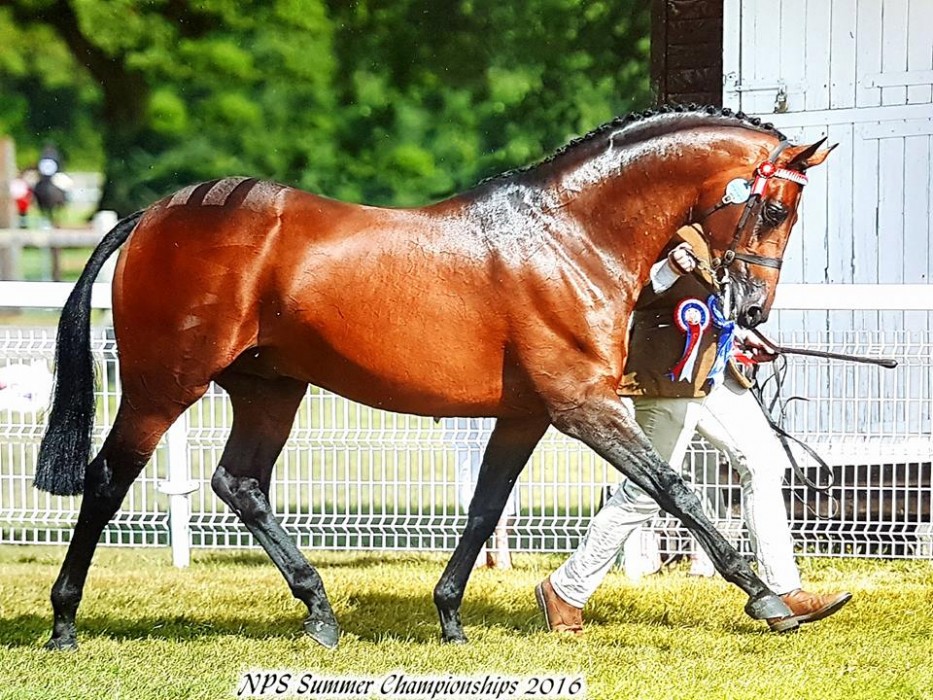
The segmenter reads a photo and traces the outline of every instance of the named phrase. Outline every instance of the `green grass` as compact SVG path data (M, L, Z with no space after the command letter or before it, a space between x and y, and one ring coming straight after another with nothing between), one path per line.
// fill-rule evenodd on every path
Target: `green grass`
M92 568L79 617L79 651L53 654L40 649L51 627L47 592L61 564L61 548L0 547L0 698L224 698L233 696L240 674L253 669L286 669L323 676L382 675L399 668L411 676L496 674L516 677L544 673L585 677L589 698L734 698L814 700L933 697L933 566L930 561L803 560L807 586L819 591L851 590L856 598L836 616L787 635L774 635L742 613L744 595L721 580L693 580L680 567L633 585L614 571L586 609L588 628L582 640L545 633L533 600L533 585L562 561L562 556L518 555L512 572L480 571L474 574L464 602L463 617L471 643L465 646L441 645L431 593L447 555L313 553L345 634L337 651L326 651L301 634L302 606L291 597L278 573L262 553L197 552L189 570L172 569L167 550L100 550Z
M22 272L24 280L37 281L46 281L51 279L51 254L49 250L29 247L22 250ZM84 267L93 249L89 248L66 248L60 250L60 257L61 275L63 281L76 281Z

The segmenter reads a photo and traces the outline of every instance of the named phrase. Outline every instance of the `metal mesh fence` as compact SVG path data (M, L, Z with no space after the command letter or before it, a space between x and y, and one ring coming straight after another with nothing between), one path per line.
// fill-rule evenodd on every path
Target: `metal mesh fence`
M824 493L808 488L795 472L787 472L785 493L795 537L803 554L842 556L933 557L931 522L931 407L933 403L933 366L929 332L861 332L842 333L814 332L779 336L781 343L840 352L891 356L901 363L896 371L799 357L789 359L783 391L786 428L813 446L832 467L834 486ZM488 421L425 418L381 412L312 388L300 407L291 436L277 464L270 496L279 519L302 548L406 550L451 550L465 522L459 498L466 463L482 454ZM517 551L572 551L610 486L619 481L614 470L584 446L552 430L543 439L517 485L516 513L511 524L511 547ZM77 515L78 499L53 497L32 488L35 459L44 425L42 412L0 402L0 543L66 543ZM250 547L254 541L232 512L212 494L209 483L231 426L232 410L222 390L215 386L187 413L181 426L187 445L185 467L199 487L190 495L190 537L194 547ZM103 536L105 545L165 545L169 543L169 498L159 488L168 475L165 439ZM741 516L741 490L733 470L720 464L718 453L698 439L691 447L684 468L693 482L720 495L722 506L714 518L741 550L750 551ZM0 329L0 368L18 365L50 366L54 351L54 329ZM120 389L115 348L105 329L97 329L92 343L99 370L98 418L94 433L98 446L115 416ZM678 523L662 514L652 522L665 556L691 550L688 534ZM827 476L801 451L804 474L824 482Z

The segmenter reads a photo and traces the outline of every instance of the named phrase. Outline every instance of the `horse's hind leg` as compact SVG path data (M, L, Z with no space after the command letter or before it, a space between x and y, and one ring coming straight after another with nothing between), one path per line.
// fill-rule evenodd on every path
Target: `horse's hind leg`
M84 490L79 515L65 559L51 593L54 618L52 637L46 645L47 649L72 649L77 647L75 618L92 558L103 530L119 508L129 488L146 464L162 436L180 414L204 392L204 388L189 391L184 400L165 401L160 405L133 400L124 394L115 422L102 448L86 469Z
M286 378L269 380L242 374L233 374L217 379L218 383L230 394L234 412L233 426L218 467L212 479L212 487L217 494L237 515L265 550L285 578L294 596L307 605L309 616L303 625L307 634L327 648L337 647L339 628L324 589L321 578L285 532L274 516L269 500L269 487L274 464L288 437L297 408L305 393L306 383Z
M499 520L510 493L518 477L549 425L547 417L537 417L524 419L504 418L498 419L487 446L468 513L468 520L464 533L434 590L434 600L439 613L443 641L467 642L460 619L459 610L467 583L477 556L483 544L490 536Z

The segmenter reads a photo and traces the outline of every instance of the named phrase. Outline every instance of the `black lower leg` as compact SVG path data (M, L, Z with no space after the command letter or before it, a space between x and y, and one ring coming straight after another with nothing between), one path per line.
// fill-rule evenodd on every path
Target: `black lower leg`
M51 596L54 618L52 636L45 646L49 649L73 649L77 647L75 620L90 565L100 537L107 524L119 508L132 481L115 482L107 460L99 454L87 467L85 491L78 518L67 553L56 581L52 587ZM137 474L140 468L135 468L132 473Z
M463 630L459 612L466 585L479 552L494 530L505 504L505 498L498 504L489 502L476 509L471 505L466 528L434 591L434 599L439 615L443 640L450 642L466 642L467 639ZM484 491L489 495L489 488ZM508 490L504 492L507 498Z
M654 454L655 464L646 471L655 476L636 483L652 496L664 510L681 520L709 555L717 570L725 579L741 588L750 598L744 609L748 615L756 619L765 619L771 617L780 617L790 614L786 606L764 583L754 572L748 563L720 533L704 513L700 500L679 475ZM650 455L646 460L650 465L653 459Z
M305 631L314 639L327 648L336 647L339 637L339 628L319 574L304 557L273 515L267 495L256 478L243 476L239 477L228 473L223 466L219 466L212 479L212 487L217 494L241 519L244 524L265 550L286 580L294 596L307 606L309 616L304 623Z
M439 614L443 641L466 643L459 612L466 585L479 552L494 530L517 478L549 424L545 419L500 419L497 422L486 449L472 500L469 509L467 526L434 591L434 600Z

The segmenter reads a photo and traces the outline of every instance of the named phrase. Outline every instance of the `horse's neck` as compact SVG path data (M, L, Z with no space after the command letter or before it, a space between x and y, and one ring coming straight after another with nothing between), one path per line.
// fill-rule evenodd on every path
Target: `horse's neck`
M555 191L560 193L561 207L577 220L596 248L617 259L627 261L634 274L646 282L649 269L680 226L689 223L690 215L710 175L743 162L744 150L753 151L756 144L743 142L749 139L732 129L698 129L671 133L614 148L612 135L603 143L592 143L588 150L574 156L570 154L551 171Z
M593 246L612 258L624 262L633 275L643 283L647 280L649 270L679 227L688 222L690 212L699 194L700 180L684 184L669 179L645 177L645 172L639 168L632 168L628 173L609 178L600 184L572 194L565 208L578 223ZM666 169L660 168L656 172L664 173Z

